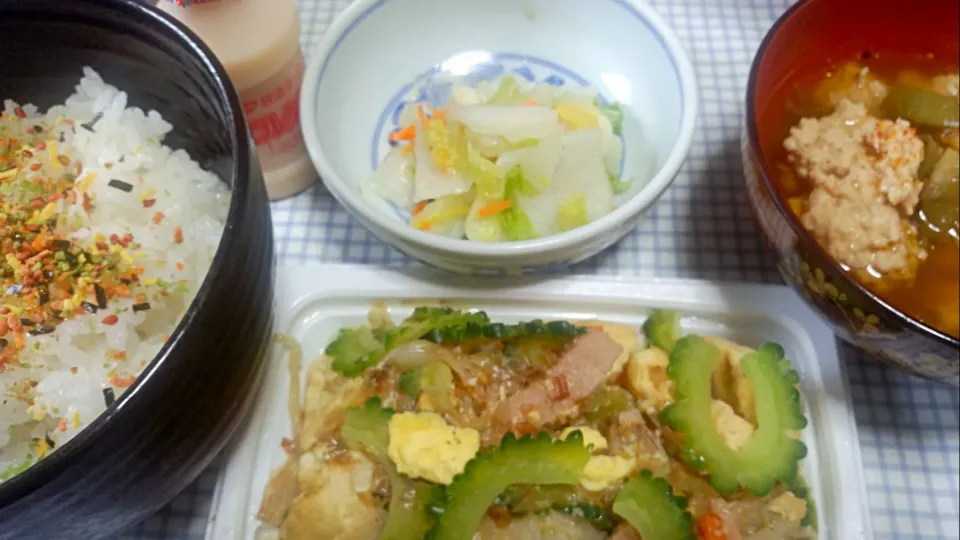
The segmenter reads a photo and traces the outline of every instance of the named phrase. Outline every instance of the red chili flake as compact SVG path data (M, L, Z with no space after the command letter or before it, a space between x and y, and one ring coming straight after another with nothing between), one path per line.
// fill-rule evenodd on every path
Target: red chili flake
M154 224L160 224L164 218L164 214L161 212L156 212L153 217L152 220Z
M177 264L176 262L176 267L177 271L181 271L184 269L184 265L182 263L178 262Z
M26 261L28 265L32 266L33 265L41 260L45 257L52 254L52 251L48 250L49 249L44 249L44 250L31 257Z
M296 449L295 444L291 439L284 437L281 441L281 447L286 453L290 454L294 454Z
M22 324L15 314L11 313L7 315L6 323L9 329L16 333L22 333L23 329Z
M33 171L37 171L42 168L42 164L40 163L34 163L30 165L29 170Z
M109 315L108 315L102 319L102 323L106 325L114 325L118 322L119 318L116 314L111 314Z
M78 373L78 368L76 367L71 367L70 370L71 373L74 374Z
M84 210L85 211L89 213L91 208L91 201L90 197L88 193L84 192L82 196L82 206Z
M15 107L14 112L17 117L22 119L26 117L26 115L24 111L19 107Z
M550 379L553 392L553 398L556 400L566 399L569 395L569 388L565 377L561 376L555 376Z
M179 226L174 229L174 243L177 244L181 244L183 241L183 234L182 230Z
M117 245L121 244L121 240L119 236L114 233L110 235L109 239L111 243Z
M144 208L149 208L155 205L156 203L156 199L145 199L142 203Z
M111 374L108 378L108 382L112 385L121 388L125 388L131 386L135 381L135 377L131 376L127 377L120 377L115 374Z

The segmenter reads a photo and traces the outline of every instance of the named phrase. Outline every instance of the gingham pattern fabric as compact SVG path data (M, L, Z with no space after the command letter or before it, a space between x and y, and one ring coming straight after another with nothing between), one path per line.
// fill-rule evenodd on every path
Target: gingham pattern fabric
M766 253L746 200L739 154L739 135L743 97L750 62L762 37L791 0L656 0L652 2L677 33L695 63L701 94L701 112L695 139L688 161L673 186L640 223L638 229L613 248L571 270L578 274L675 277L754 282L779 282L779 278ZM845 351L861 445L873 527L877 539L935 539L960 538L960 429L958 425L958 391L881 367L851 350ZM404 266L417 264L374 238L320 187L272 206L280 263L287 264L312 261ZM200 540L204 536L219 465L215 464L166 508L120 537L124 539ZM300 0L304 51L308 56L336 15L349 4L349 0Z

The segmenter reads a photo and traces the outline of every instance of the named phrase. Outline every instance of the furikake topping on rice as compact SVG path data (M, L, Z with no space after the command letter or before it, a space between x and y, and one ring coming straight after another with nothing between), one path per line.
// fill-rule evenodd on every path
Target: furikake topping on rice
M50 329L68 318L87 313L83 304L95 296L94 287L99 286L107 298L118 297L143 296L139 277L144 271L130 253L138 247L133 235L104 237L96 234L92 241L77 241L67 237L73 228L62 209L78 205L91 212L96 203L86 189L95 172L82 176L83 164L58 151L58 141L41 125L23 127L24 111L18 107L13 114L0 115L0 244L5 255L0 262L0 276L5 293L0 312L0 336L11 336L13 345L0 352L0 365L16 361L20 350L24 349L26 328L39 325ZM72 126L72 120L60 119L62 123Z
M69 155L58 153L58 141L50 136L51 130L39 124L23 127L25 113L18 106L13 113L0 115L0 247L5 255L0 262L0 278L5 294L0 310L0 335L14 344L0 352L0 366L17 360L18 352L25 347L24 335L37 325L42 325L40 333L48 333L63 320L93 312L87 299L95 299L98 306L105 309L112 298L133 298L137 302L131 307L135 312L149 309L148 295L167 296L170 283L139 279L144 271L140 246L133 234L103 236L95 232L90 240L80 241L67 237L83 223L70 222L66 209L78 205L86 212L95 212L96 200L87 190L96 176L96 172L84 172L83 164ZM134 185L113 178L108 185L130 193ZM108 315L101 321L105 324L115 324L116 315ZM73 128L73 120L57 118L57 122Z
M215 176L203 170L185 153L162 145L163 137L173 128L156 113L128 107L126 94L104 83L94 71L85 68L83 78L68 101L43 113L33 106L6 101L0 111L0 345L0 482L12 478L78 433L124 393L159 350L180 319L206 273L222 234L229 192Z

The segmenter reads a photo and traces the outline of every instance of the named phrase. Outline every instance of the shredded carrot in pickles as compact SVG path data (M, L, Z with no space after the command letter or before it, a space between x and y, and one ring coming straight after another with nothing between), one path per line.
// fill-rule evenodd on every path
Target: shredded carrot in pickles
M412 124L398 130L390 133L388 137L390 141L396 142L403 141L413 141L416 136L416 126Z
M477 216L482 218L494 216L508 210L514 206L514 201L508 199L491 203L480 208L477 213Z

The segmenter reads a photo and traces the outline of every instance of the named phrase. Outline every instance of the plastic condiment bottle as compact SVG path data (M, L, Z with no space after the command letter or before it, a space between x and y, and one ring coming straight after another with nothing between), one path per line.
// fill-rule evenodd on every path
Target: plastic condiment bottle
M269 198L275 200L290 196L304 190L316 182L316 175L303 141L299 115L299 96L304 70L304 62L299 43L299 18L295 0L159 0L157 7L181 21L204 41L225 67L240 96L264 174Z

